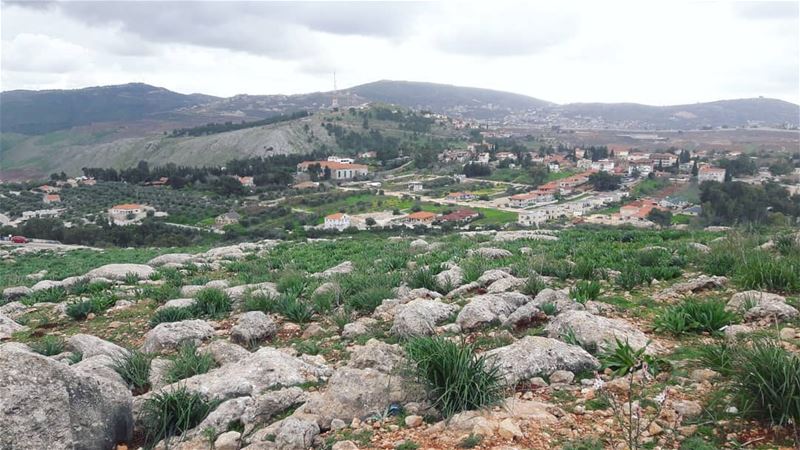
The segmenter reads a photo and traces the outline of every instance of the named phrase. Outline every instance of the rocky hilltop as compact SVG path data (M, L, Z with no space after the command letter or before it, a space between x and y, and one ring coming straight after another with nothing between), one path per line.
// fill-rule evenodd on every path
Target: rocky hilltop
M714 362L710 349L728 349L736 341L755 352L763 344L785 364L797 364L798 335L797 285L786 295L766 285L752 290L739 275L723 276L708 272L708 261L735 239L712 233L662 235L657 232L535 232L525 231L415 238L317 240L305 242L260 241L210 249L202 253L163 253L144 264L112 263L62 279L48 279L46 273L33 274L24 284L4 288L0 313L0 448L29 449L54 448L262 449L455 448L605 448L650 445L654 448L711 448L721 442L745 442L757 436L777 443L791 441L792 404L764 405L787 413L788 422L766 420L743 409L734 397L716 395L736 383L737 359ZM37 255L11 249L1 256L19 263ZM774 243L752 251L783 259ZM690 305L714 315L695 314ZM710 409L724 415L709 420ZM789 371L789 384L799 382Z

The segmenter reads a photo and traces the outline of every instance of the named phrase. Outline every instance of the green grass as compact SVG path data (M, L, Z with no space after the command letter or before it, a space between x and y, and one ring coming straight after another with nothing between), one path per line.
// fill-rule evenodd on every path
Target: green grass
M775 425L799 424L800 420L800 356L786 350L777 342L766 339L755 339L752 344L740 346L734 351L732 377L733 384L731 391L739 403L743 412L747 415Z
M668 308L660 313L656 318L654 323L656 331L667 332L678 335L688 332L701 332L718 333L724 327L738 321L738 315L725 309L726 303L721 300L702 300L689 298L677 305Z
M144 393L150 388L150 383L149 379L152 356L135 350L129 351L126 355L115 358L112 368L118 373L134 392Z
M204 399L199 393L192 393L183 387L167 392L158 392L144 402L141 413L141 421L145 434L145 448L150 449L158 442L181 434L201 423L217 405Z
M195 375L206 373L216 366L215 361L211 354L198 352L195 343L188 343L182 345L165 374L165 378L168 383L173 383L183 379L191 377Z
M72 276L82 275L90 270L103 265L113 263L143 263L160 254L176 252L196 253L205 250L205 248L195 247L181 249L167 248L160 249L148 248L126 249L112 248L106 249L101 252L93 250L79 249L68 251L58 256L58 264L53 264L55 254L48 252L26 254L15 256L14 261L6 260L0 261L0 288L23 285L30 286L37 281L25 279L25 275L36 273L44 269L48 270L47 279L59 280Z
M583 304L590 300L594 300L598 298L601 290L600 284L595 281L580 280L576 284L570 291L570 296L580 303Z
M477 356L475 346L464 343L456 343L440 337L415 338L405 345L408 357L415 363L418 378L425 383L433 401L433 406L447 418L459 412L492 406L500 402L504 396L505 390L503 379L497 367L489 364L484 356Z
M195 297L196 302L192 308L196 315L213 318L221 318L225 316L231 311L232 306L229 296L220 289L212 288L206 288L199 291Z
M45 356L54 356L63 352L65 348L65 344L63 339L56 336L48 335L41 338L40 340L29 343L30 348L35 352Z
M148 323L151 328L153 328L162 323L175 322L191 319L195 317L192 308L186 307L168 307L156 311L151 317Z

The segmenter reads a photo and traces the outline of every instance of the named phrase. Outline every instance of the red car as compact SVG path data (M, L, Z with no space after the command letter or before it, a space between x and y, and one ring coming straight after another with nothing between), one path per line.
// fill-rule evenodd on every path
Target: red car
M28 241L30 240L23 236L12 236L10 240L13 243L24 244L30 242Z

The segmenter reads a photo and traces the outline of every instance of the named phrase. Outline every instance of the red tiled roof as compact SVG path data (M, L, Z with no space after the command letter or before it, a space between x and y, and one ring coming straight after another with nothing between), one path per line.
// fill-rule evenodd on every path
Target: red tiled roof
M112 209L123 210L128 210L141 209L143 205L137 204L121 204L113 207Z
M436 216L434 213L426 211L418 211L420 212L415 212L410 214L407 216L409 219L418 220L427 220L432 219Z
M351 164L343 163L332 161L305 161L298 164L298 167L301 167L305 169L312 165L319 164L321 168L328 168L332 170L345 169L354 169L352 170L368 169L368 166L361 164Z

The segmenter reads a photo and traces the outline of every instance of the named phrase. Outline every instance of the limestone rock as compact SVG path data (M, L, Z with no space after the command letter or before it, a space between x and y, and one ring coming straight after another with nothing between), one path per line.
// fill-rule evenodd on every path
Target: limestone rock
M208 352L214 359L217 364L221 366L227 364L236 362L248 357L251 353L244 348L234 343L224 340L214 340L204 346L203 351Z
M122 358L128 355L128 351L120 346L91 335L85 334L77 334L70 337L66 342L66 347L69 351L82 353L84 359L100 355L105 355L113 359L117 359Z
M661 349L657 344L651 343L645 334L623 319L612 319L594 315L585 311L569 310L558 315L544 328L550 337L560 339L571 333L584 346L593 346L602 351L609 351L616 347L616 339L629 344L635 349L647 346L647 354L657 354Z
M236 342L247 344L254 342L259 342L272 337L277 333L277 326L272 319L261 311L250 311L240 315L236 324L231 329L231 339Z
M166 386L163 390L167 390L174 386L184 386L190 391L201 393L208 398L215 400L222 400L244 396L252 396L279 387L288 387L310 382L318 382L331 375L331 370L327 366L298 358L273 348L263 347L257 351L238 361L227 364L203 374L197 375L183 380L173 385Z
M535 376L547 375L560 370L566 370L574 373L589 370L597 369L600 365L598 360L579 346L567 344L556 339L534 336L527 336L509 345L486 352L487 359L498 366L507 383L512 385L520 381L529 379Z
M702 275L685 282L677 283L670 287L662 291L655 296L655 300L665 300L679 298L684 295L690 294L712 289L723 287L727 284L728 280L725 276L712 276Z
M457 317L456 322L463 330L470 330L494 323L502 323L518 308L529 301L529 297L519 293L511 292L506 293L480 295L471 299L469 303L462 308Z
M147 265L154 267L158 267L167 264L184 265L193 261L194 257L193 255L185 253L171 253L158 256L148 261Z
M112 448L119 442L129 442L133 433L132 400L130 392L124 387L115 382L96 375L72 368L53 359L22 350L19 346L7 345L0 346L0 416L2 423L0 427L0 448L29 449L55 448L104 449Z
M214 330L212 326L203 320L197 320L195 319L176 322L162 323L149 331L145 335L142 350L147 353L157 353L166 350L172 350L176 349L186 342L193 342L198 345L203 341L213 336Z
M176 299L169 300L162 305L157 308L157 312L159 310L170 308L189 308L193 307L196 303L196 299L192 298L180 298ZM189 287L188 285L183 287Z
M4 315L0 314L0 339L8 339L16 332L27 330L27 327L21 325L10 318Z
M148 279L155 271L151 266L140 264L108 264L89 271L86 276L90 278L100 277L118 281L124 281L129 274L133 274L140 280Z
M453 315L457 309L457 305L447 304L437 300L416 299L402 306L399 313L396 313L393 324L391 329L391 333L397 336L404 337L425 336L434 334L434 329L437 324Z
M354 269L353 263L349 261L344 261L346 262L341 263L322 272L311 275L316 278L329 279L334 277L334 276L347 274L352 272Z
M384 373L372 368L360 369L349 367L342 367L335 372L328 382L324 391L313 396L300 410L305 413L313 414L319 417L318 423L322 429L330 429L331 421L337 418L349 423L353 418L364 419L375 414L381 415L391 403L423 402L426 398L425 390L412 380L405 378L399 374L395 375Z
M2 297L5 302L11 302L22 298L28 295L32 292L30 288L23 286L19 286L17 287L9 287L4 289Z
M456 265L452 265L451 267L438 273L436 276L436 281L438 286L442 287L449 286L453 289L458 287L463 284L463 279L464 275L463 271L460 267Z
M484 247L482 248L475 249L469 252L479 256L482 258L491 259L500 259L510 257L513 255L510 251L504 249L488 247Z
M363 369L370 368L389 374L400 368L404 360L404 354L402 348L396 344L388 344L376 339L370 339L364 346L355 346L352 351L348 363L348 367Z
M800 315L797 309L787 304L784 297L773 293L752 290L734 294L726 305L726 309L743 313L746 321L754 321L767 318L774 320L783 321L790 320Z

